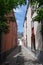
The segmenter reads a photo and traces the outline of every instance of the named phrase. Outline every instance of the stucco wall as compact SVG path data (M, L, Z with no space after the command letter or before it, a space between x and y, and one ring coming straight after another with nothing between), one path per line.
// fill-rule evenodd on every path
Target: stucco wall
M31 48L31 7L29 6L27 10L27 12L26 16L27 20L25 20L24 25L24 40L26 43L26 34L27 36L27 41L26 46Z
M24 34L23 32L24 38L24 43L26 46L26 33L27 35L26 30L26 21L25 19L24 26Z
M41 29L41 23L35 22L34 21L34 26L35 38L36 49L41 50L42 46L42 40L41 31L40 33Z
M34 28L35 40L36 49L41 50L42 46L42 40L41 31L40 33L41 29L41 23L38 23L38 21L34 21ZM34 13L32 17L33 18L38 14L35 12Z
M27 13L27 41L28 47L31 47L31 7L29 6Z

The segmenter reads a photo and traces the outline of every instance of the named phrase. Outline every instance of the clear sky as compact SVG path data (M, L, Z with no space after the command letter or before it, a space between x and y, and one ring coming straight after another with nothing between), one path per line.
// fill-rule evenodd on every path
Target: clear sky
M16 19L18 27L18 32L23 32L23 24L24 20L27 7L27 3L26 5L22 5L21 8L19 5L19 8L14 9Z

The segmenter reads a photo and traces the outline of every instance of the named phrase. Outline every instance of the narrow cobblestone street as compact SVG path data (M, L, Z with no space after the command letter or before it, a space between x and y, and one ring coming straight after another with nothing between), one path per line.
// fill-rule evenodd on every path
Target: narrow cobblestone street
M0 65L43 65L43 0L0 0Z
M39 61L37 61L37 59L31 51L26 51L26 48L22 46L19 46L15 49L15 51L14 51L10 55L8 55L8 57L6 58L6 61L2 65L43 65ZM16 51L16 52L15 52Z

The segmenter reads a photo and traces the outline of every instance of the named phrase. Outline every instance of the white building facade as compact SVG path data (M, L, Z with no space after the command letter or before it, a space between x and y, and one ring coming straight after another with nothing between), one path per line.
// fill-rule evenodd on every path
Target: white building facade
M29 6L27 10L26 17L26 19L24 23L24 38L25 44L27 47L31 47L31 12L30 14L31 10L31 7Z
M37 15L35 11L32 16L32 10L30 4L27 10L26 16L26 20L24 22L24 39L25 45L26 47L30 47L31 48L32 41L31 41L32 29L33 27L34 29L35 41L35 43L36 49L41 50L42 46L42 38L40 30L41 32L41 23L36 22L38 21L33 22L32 19L34 17Z

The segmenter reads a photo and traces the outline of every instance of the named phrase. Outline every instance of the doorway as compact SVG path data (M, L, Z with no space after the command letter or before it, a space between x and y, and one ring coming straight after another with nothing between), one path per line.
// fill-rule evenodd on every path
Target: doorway
M32 29L31 40L31 48L32 50L36 50L35 43L35 37L34 30L34 26Z

